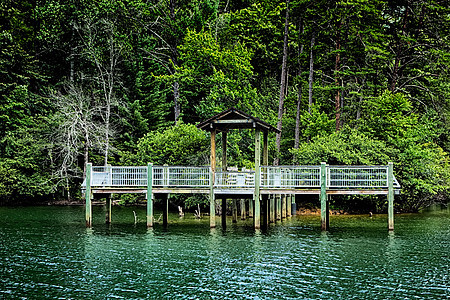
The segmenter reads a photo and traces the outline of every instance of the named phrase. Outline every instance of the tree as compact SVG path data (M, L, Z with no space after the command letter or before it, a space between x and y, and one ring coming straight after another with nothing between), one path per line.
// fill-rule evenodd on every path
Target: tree
M83 86L68 83L64 95L60 92L56 92L51 95L57 111L53 117L53 124L56 124L50 137L50 141L53 146L53 157L58 163L56 169L56 177L66 181L67 186L69 178L76 177L80 177L79 170L80 164L78 159L81 154L83 158L82 164L83 168L82 176L85 177L86 167L86 163L89 162L89 152L94 149L100 149L104 148L105 125L98 121L103 109L104 108L93 105L94 101L88 91L83 90Z
M120 34L117 30L116 25L113 20L102 19L94 24L87 20L83 26L76 26L83 43L81 53L94 67L93 75L92 79L101 91L101 103L97 106L102 109L100 116L105 127L104 134L104 145L103 149L104 157L104 165L108 165L108 156L111 148L112 128L112 116L114 107L121 105L116 95L116 89L121 86L120 65L126 53L130 50L129 46L126 42L127 37Z
M285 26L284 33L283 58L281 76L280 91L278 111L278 117L277 128L279 131L276 135L276 141L277 153L280 153L281 144L282 124L284 100L286 92L287 63L288 57L288 44L289 22L289 0L287 0L286 3ZM277 154L274 161L274 165L279 165L279 154Z
M180 67L176 68L176 74L161 77L162 80L175 81L180 82L182 103L185 103L187 107L184 112L186 122L199 121L232 106L248 110L257 108L256 102L257 94L255 89L251 86L250 82L253 72L250 62L252 53L241 43L227 46L221 46L208 31L197 32L189 30L182 44L179 48L179 59Z

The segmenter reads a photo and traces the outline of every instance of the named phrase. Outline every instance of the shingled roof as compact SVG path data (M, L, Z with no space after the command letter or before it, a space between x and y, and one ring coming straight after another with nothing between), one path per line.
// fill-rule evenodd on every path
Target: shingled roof
M233 107L232 107L198 124L197 127L206 131L211 131L215 130L225 132L227 132L231 129L254 129L258 128L264 132L268 132L270 131L278 133L280 132L278 129L267 123L255 117L245 113Z

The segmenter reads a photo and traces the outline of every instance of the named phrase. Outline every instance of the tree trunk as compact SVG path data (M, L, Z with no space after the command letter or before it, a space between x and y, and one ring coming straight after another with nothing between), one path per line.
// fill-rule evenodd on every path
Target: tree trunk
M395 54L395 60L392 75L392 81L390 89L393 93L395 91L397 83L399 78L400 58L402 54L402 44L401 37L400 37L398 42L399 44L397 48L397 50ZM406 32L408 15L409 11L409 1L407 1L406 7L405 9L403 22L402 29L402 36L404 36Z
M179 100L180 96L179 89L179 84L176 80L173 84L174 108L174 118L175 124L177 124L181 111ZM178 66L178 53L177 49L178 45L177 38L174 38L170 46L171 50L171 60L174 66ZM176 0L170 0L170 11L169 15L171 20L175 20L176 16L175 12L177 4L176 5Z
M298 87L297 109L296 114L295 133L294 138L294 148L297 149L299 148L300 132L300 112L302 97L302 86L301 77L302 69L301 60L301 56L303 53L304 44L300 44L300 47L298 57L298 76L299 80ZM303 27L301 21L300 22L299 29L300 33L303 33Z
M281 138L282 122L284 102L286 87L286 70L288 50L288 38L289 16L289 0L286 0L286 5L285 28L284 36L283 55L282 68L280 89L280 93L278 113L278 117L277 128L279 131L276 135L276 148L277 152L276 156L274 160L274 165L279 165L280 154L281 142Z
M174 114L175 124L177 124L181 111L179 101L180 94L179 93L179 84L176 80L173 84L174 94Z
M338 26L336 37L336 48L335 69L335 85L336 89L335 100L335 113L336 127L336 131L340 131L341 104L340 93L339 77L340 65L340 53L341 47L340 36L340 32L342 25L342 21L341 21Z
M309 78L309 102L308 111L311 116L311 108L313 103L312 99L313 85L313 79L314 67L314 63L313 50L315 42L315 31L313 31L311 39L310 54L310 59Z

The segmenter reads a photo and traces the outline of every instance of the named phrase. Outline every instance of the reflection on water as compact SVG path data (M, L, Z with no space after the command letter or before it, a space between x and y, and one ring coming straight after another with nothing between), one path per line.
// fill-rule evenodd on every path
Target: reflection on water
M450 213L447 208L434 210L421 214L396 215L395 232L388 232L386 216L331 216L330 232L321 232L319 216L298 216L264 231L253 231L250 220L236 224L229 223L225 231L220 228L209 229L209 219L197 220L187 215L183 220L172 214L167 230L157 223L153 229L146 229L144 208L113 208L113 225L103 224L104 210L100 207L94 207L94 227L89 229L84 228L83 207L31 207L27 208L0 208L0 270L2 277L0 284L0 298L56 298L101 299L115 298L136 299L184 298L189 299L308 299L427 298L444 299L450 297L449 255L450 251ZM133 209L138 215L138 223L134 225Z

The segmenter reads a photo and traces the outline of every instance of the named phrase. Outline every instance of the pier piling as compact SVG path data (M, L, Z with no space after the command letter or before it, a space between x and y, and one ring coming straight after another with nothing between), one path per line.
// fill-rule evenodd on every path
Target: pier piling
M85 211L86 223L86 227L91 227L92 225L92 205L91 200L93 195L92 194L91 188L92 178L91 176L92 172L92 163L87 163L86 168L86 187L85 194L86 204Z
M147 190L146 194L147 202L147 214L146 219L147 223L147 227L153 227L153 193L152 189L153 181L152 183L153 173L153 166L150 162L147 165Z

